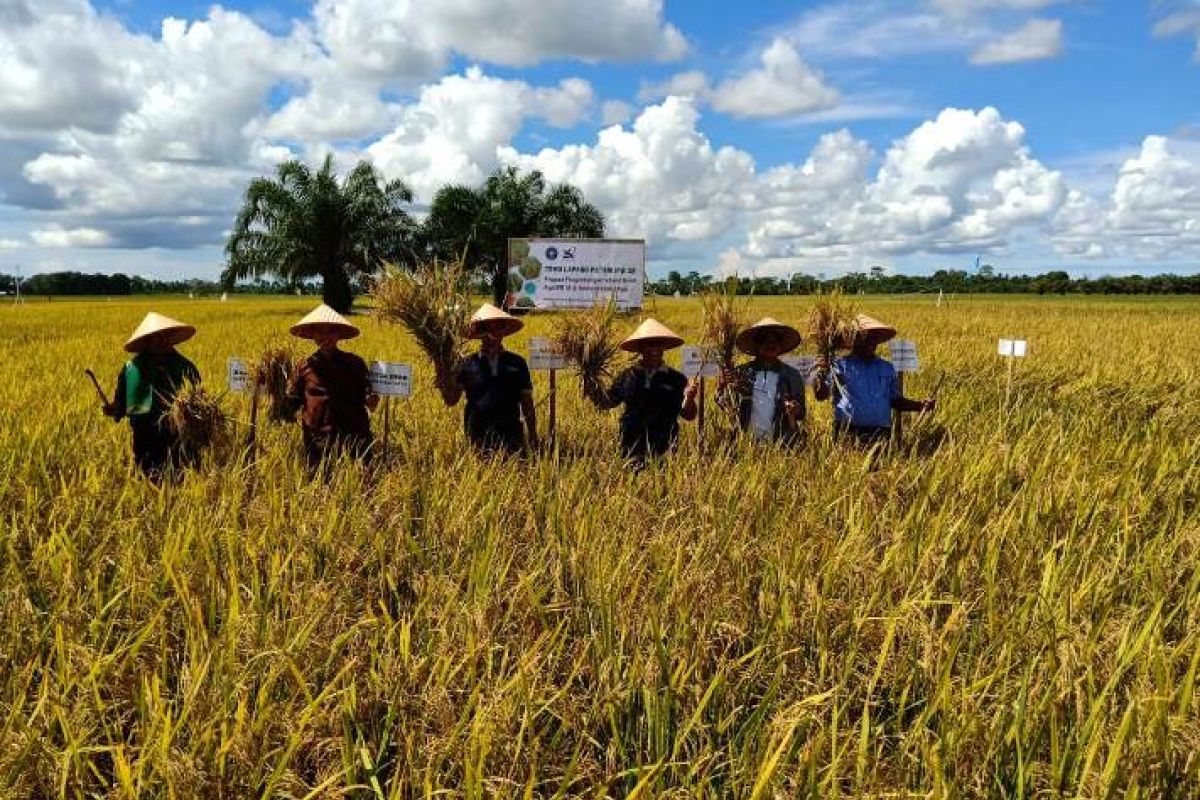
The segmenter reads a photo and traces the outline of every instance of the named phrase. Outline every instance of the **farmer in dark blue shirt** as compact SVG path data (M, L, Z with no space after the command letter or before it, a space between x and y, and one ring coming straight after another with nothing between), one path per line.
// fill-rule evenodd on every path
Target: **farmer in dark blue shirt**
M620 425L620 443L622 455L640 468L649 457L662 455L673 449L678 439L679 419L692 420L697 416L696 397L699 385L663 362L664 351L681 346L684 340L656 320L648 319L620 345L622 349L640 355L639 363L620 372L608 389L603 389L590 399L602 411L624 404Z
M892 411L911 412L932 411L935 406L935 399L914 400L903 397L896 372L892 364L876 355L876 348L896 335L895 328L865 315L857 315L856 331L847 356L838 357L831 367L823 358L818 361L814 393L819 401L833 397L835 434L842 435L848 433L861 443L872 444L887 441L891 433Z
M454 406L465 394L464 426L468 439L482 454L520 453L528 446L536 449L538 443L531 377L528 366L522 357L503 348L503 338L522 329L523 322L490 304L485 304L472 316L468 335L481 341L480 351L463 360L451 376L438 376L438 385L447 406Z

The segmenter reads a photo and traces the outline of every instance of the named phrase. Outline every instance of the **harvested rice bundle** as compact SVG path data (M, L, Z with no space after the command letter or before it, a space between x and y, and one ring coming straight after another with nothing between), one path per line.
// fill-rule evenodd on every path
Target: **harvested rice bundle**
M622 338L615 326L617 315L616 303L610 300L598 304L585 313L565 316L558 321L551 338L557 349L575 369L580 377L584 396L593 401L600 395L613 376L613 363L621 352L620 345Z
M221 396L211 393L201 386L188 384L178 391L166 414L166 420L173 433L177 436L182 447L187 451L197 455L205 450L222 447L230 441L230 419L222 407Z
M294 351L290 346L280 345L272 345L265 350L251 369L252 386L261 387L269 401L269 417L272 421L281 422L289 421L293 415L286 400L287 385L298 366L298 360Z
M858 331L857 315L852 303L838 290L834 289L830 294L819 295L809 318L807 328L809 339L815 346L819 354L832 361L838 350L851 348Z
M384 273L375 283L372 294L380 319L404 326L433 363L436 376L452 374L461 357L467 337L470 314L470 299L465 270L461 262L443 264L435 261L410 271L386 264Z
M730 278L718 288L703 294L701 298L703 321L701 340L703 345L716 353L718 363L722 370L733 369L738 351L736 341L738 334L745 326L745 315L746 303L737 299L737 278Z

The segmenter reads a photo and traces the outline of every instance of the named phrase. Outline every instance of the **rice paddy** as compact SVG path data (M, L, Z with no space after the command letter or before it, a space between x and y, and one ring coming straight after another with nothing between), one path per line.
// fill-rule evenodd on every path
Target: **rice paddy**
M369 473L346 461L316 480L302 466L298 428L260 417L255 457L210 455L180 483L156 487L134 475L126 427L104 418L82 369L92 366L110 392L127 335L150 308L198 326L199 334L181 348L220 396L228 356L256 359L316 302L311 298L40 303L2 309L6 348L0 387L0 797L25 798L821 797L1191 797L1200 793L1200 508L1200 302L1192 299L979 297L854 297L856 306L917 342L924 371L906 380L914 398L941 384L937 413L907 422L901 450L877 456L832 442L828 406L809 399L810 437L802 452L734 444L686 423L679 453L635 476L616 459L616 418L586 404L575 381L560 380L558 450L523 462L481 462L466 449L459 410L442 406L429 365L402 327L358 316L364 334L346 347L368 358L414 363L413 398L392 403L389 459ZM699 301L653 299L645 310L694 343L702 333ZM752 299L745 313L805 326L814 298ZM998 337L1028 339L1030 356L1015 365L1011 401L1004 407L1007 364L995 353ZM525 354L529 335L550 335L557 315L532 316L508 347ZM227 394L219 400L245 436L249 399ZM540 412L545 416L547 374L534 373Z

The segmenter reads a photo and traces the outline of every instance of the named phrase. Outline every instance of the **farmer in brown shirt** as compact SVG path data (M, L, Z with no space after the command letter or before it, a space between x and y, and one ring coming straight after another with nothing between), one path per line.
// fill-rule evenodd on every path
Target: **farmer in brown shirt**
M371 390L367 365L361 357L338 349L338 341L359 336L359 329L326 305L321 305L289 330L294 336L314 340L320 348L301 363L288 385L287 400L293 411L300 410L306 459L310 467L316 467L323 459L343 449L362 460L370 460L373 440L367 411L376 409L380 398Z

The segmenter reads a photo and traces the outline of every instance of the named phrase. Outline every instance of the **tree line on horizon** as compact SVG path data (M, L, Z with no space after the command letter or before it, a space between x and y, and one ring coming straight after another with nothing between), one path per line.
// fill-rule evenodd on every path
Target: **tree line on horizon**
M878 276L859 272L827 279L801 273L786 277L736 278L738 295L810 295L838 289L851 294L883 294L944 293L1157 295L1200 294L1200 275L1166 274L1092 278L1073 278L1061 270L1034 275L982 275L962 270L940 270L929 275L894 274ZM276 279L258 279L236 283L231 289L219 280L161 280L128 275L67 271L36 274L22 281L22 294L32 297L77 296L195 295L214 296L224 293L254 295L322 295L322 285L315 279L292 282ZM701 294L722 285L724 279L692 271L684 275L674 270L661 280L647 280L647 293L662 296ZM16 277L0 273L0 294L11 296L16 292ZM475 288L482 295L490 291L490 282L485 276L478 278ZM365 281L355 280L350 289L358 296L369 290Z

